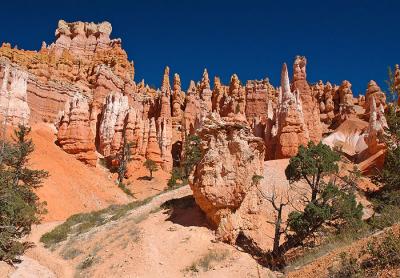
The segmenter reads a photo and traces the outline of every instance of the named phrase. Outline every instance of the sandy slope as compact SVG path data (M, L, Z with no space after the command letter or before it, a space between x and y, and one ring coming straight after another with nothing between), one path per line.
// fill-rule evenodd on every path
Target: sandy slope
M56 137L51 125L45 124L33 125L31 134L35 146L35 150L31 157L30 163L33 168L43 169L49 172L50 176L44 182L43 186L37 191L40 199L47 202L48 213L44 218L45 221L54 221L63 220L75 213L84 212L101 209L111 204L125 203L132 200L115 185L116 174L110 174L107 170L100 166L96 168L89 167L78 161L71 155L67 154L55 144ZM136 198L142 199L159 193L165 188L169 177L167 173L160 171L155 172L153 180L149 181L142 178L148 175L147 171L139 170L130 178L128 186L135 195Z
M93 277L188 277L192 276L201 277L276 277L269 270L261 267L247 254L239 251L233 247L220 242L215 241L214 232L208 228L204 215L197 206L190 202L186 205L191 196L191 189L187 186L173 191L166 192L156 197L148 204L133 210L125 217L97 228L63 243L53 252L44 248L40 243L26 255L30 259L11 275L18 277L43 277L28 270L34 270L40 266L41 274L51 277ZM199 266L199 272L188 270L190 266L210 252L227 255L222 260L211 263L209 270L205 271ZM40 235L54 227L58 222L41 224L35 228L29 239L37 243ZM63 259L63 254L72 249L79 250L79 255L72 259ZM85 269L79 269L79 264L92 255L94 263ZM158 209L160 205L173 199L173 212L163 209Z
M45 217L46 221L62 220L73 214L84 211L98 210L113 203L120 203L129 201L127 197L107 176L106 172L96 168L91 168L76 160L73 156L66 153L55 144L56 137L50 125L42 124L32 126L32 138L35 145L35 150L31 157L30 163L33 168L43 169L49 172L50 177L44 181L43 187L38 190L38 194L41 199L47 202L47 208L49 212Z

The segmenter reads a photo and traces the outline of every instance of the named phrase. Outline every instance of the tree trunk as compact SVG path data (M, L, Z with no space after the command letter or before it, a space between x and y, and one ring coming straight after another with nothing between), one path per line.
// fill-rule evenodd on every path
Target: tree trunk
M315 202L317 198L317 190L316 189L312 189L312 193L311 202Z
M273 249L272 253L276 255L278 255L279 249L280 238L281 232L280 233L281 228L282 218L282 213L283 205L281 204L279 208L277 218L275 224L275 229L274 238Z

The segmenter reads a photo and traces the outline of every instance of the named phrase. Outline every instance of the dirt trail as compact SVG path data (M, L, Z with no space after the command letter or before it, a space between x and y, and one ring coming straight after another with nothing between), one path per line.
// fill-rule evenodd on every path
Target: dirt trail
M62 259L56 252L52 252L48 249L44 247L39 238L46 232L50 231L58 225L62 223L62 221L55 221L33 226L31 234L28 236L26 240L33 242L36 246L28 251L23 258L23 262L17 266L16 270L11 270L8 277L13 278L45 278L49 277L66 278L74 277L75 271L75 267L72 261ZM128 215L135 218L149 213L154 209L158 208L162 204L167 201L176 198L181 198L190 195L191 191L189 186L185 186L174 190L163 193L155 197L147 204L132 210ZM100 229L107 229L107 225L115 225L111 223L99 228Z
M50 278L54 278L57 276L52 271L37 262L37 261L25 256L22 257L22 262L17 268L9 277L12 278L20 278L33 277Z
M40 237L45 233L51 230L58 225L62 223L61 221L54 221L56 222L51 222L33 226L31 234L25 240L33 242L36 246L28 251L23 257L23 262L17 266L14 272L9 275L10 278L33 278L52 277L66 278L73 277L74 270L68 262L57 256L43 246L40 242Z

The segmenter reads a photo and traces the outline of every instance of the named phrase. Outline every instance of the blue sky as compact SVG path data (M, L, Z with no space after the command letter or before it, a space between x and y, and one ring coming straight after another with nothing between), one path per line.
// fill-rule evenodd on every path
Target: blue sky
M308 81L313 82L320 80L339 83L346 78L353 84L353 93L364 93L369 79L375 79L382 88L386 90L387 67L400 62L400 24L399 20L400 4L399 0L361 1L279 1L212 1L208 0L196 1L158 1L154 0L140 1L89 1L83 0L59 1L5 1L1 6L0 42L6 41L25 49L39 49L42 41L52 42L58 20L75 21L79 20L99 22L105 20L111 22L113 27L112 37L122 37L122 46L127 51L129 58L135 62L136 80L145 79L147 83L160 86L163 70L166 65L170 66L172 73L179 72L185 89L191 79L199 80L206 66L211 76L219 75L224 83L228 82L231 75L236 72L241 80L269 78L274 85L278 85L281 66L284 61L291 65L296 54L305 55L308 59Z

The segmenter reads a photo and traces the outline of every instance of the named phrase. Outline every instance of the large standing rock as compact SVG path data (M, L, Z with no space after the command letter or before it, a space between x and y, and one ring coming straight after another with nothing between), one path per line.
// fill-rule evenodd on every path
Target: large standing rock
M378 108L374 97L371 97L370 102L370 114L369 125L365 139L368 146L368 152L372 155L376 153L380 150L385 148L385 144L380 139L384 133L386 128L388 127L384 113L383 105L381 103Z
M279 97L277 109L276 124L275 122L276 129L277 145L276 143L275 157L276 159L292 157L297 154L299 145L306 145L310 138L302 108L302 103L299 95L299 91L291 92L287 68L285 63L282 68L281 79L281 86L279 90Z
M240 123L233 121L226 121L220 118L217 114L214 113L205 119L203 127L197 132L201 139L201 145L202 157L193 175L193 180L190 185L193 191L193 195L197 203L211 221L218 229L219 236L225 240L234 241L241 229L246 229L247 222L241 219L246 218L245 214L252 214L251 208L257 210L256 207L249 208L250 201L249 198L257 203L256 193L257 189L252 187L252 177L255 175L262 175L265 148L263 140L252 135L250 128Z
M367 148L366 152L362 153L360 157L361 163L359 163L359 168L362 172L367 173L374 173L378 169L382 169L385 159L386 147L385 143L381 140L382 136L385 132L385 128L388 127L384 113L383 105L381 104L377 109L376 105L375 98L371 96L370 103L370 114L369 125L366 133L364 137L365 143L367 144Z
M161 107L159 108L160 114L157 120L157 130L158 134L157 136L160 147L161 153L161 157L163 162L162 167L164 170L169 171L172 169L172 143L173 131L172 127L171 104L170 100L171 98L171 90L169 80L169 69L170 68L166 67L164 74L162 85L161 99L160 102Z
M186 100L186 107L185 107L183 123L184 129L185 134L194 134L195 130L200 127L200 120L201 122L200 114L201 108L200 104L200 100L194 81L191 81L189 87L187 91Z
M57 140L59 144L67 153L74 154L77 159L91 166L96 166L97 157L95 153L94 136L89 124L89 107L87 98L77 92L76 95L66 103L64 111L60 113L60 117L58 127Z
M148 142L146 152L146 158L152 160L157 163L161 165L163 164L163 162L161 150L159 144L157 140L157 134L155 122L154 117L150 119Z
M173 89L172 94L172 116L176 118L178 121L182 120L183 113L183 109L185 99L185 95L181 88L181 82L179 74L175 74L174 77Z
M325 123L328 127L331 125L335 117L335 106L333 98L335 94L335 92L334 87L330 84L332 83L328 82L324 85L322 81L320 81L312 87L313 92L319 103L320 117L321 122Z
M367 90L365 96L365 104L364 104L366 115L370 112L371 103L373 97L374 99L378 108L381 104L385 109L386 105L386 97L385 93L383 93L381 89L374 80L370 80L368 84Z
M346 120L355 116L356 112L354 108L353 98L353 94L351 88L352 86L350 82L346 80L344 80L341 85L338 89L339 103L339 110L338 119L337 123L340 124Z
M201 116L199 117L204 118L209 113L212 111L212 92L210 88L210 82L208 74L207 69L204 69L202 79L200 83L199 90L201 102L200 104L201 108Z
M302 104L302 108L304 116L304 120L307 128L309 132L309 139L316 143L318 143L322 138L322 126L320 120L320 115L319 104L313 94L313 92L306 79L306 68L307 62L306 58L301 56L297 56L294 62L293 67L293 83L292 87L293 91L297 90L299 91Z
M212 111L214 111L218 113L219 115L220 111L220 110L223 104L222 101L226 98L227 92L227 87L222 85L220 78L216 76L214 79L214 86L212 94Z
M161 91L165 93L165 94L169 96L171 92L171 88L170 84L169 73L170 71L168 66L166 66L164 70L164 72L162 80Z
M245 119L246 95L245 88L241 86L240 81L237 75L233 74L231 77L230 83L228 91L221 100L222 103L220 109L220 115L223 117L234 117L236 113L238 117L241 116Z

